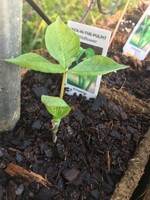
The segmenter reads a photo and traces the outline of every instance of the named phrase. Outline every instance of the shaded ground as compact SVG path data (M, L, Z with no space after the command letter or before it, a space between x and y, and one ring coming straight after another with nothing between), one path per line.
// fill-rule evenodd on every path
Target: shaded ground
M115 52L109 52L109 56L118 62L129 66L131 67L127 70L123 70L118 73L112 73L104 77L107 83L107 86L110 88L115 87L113 88L124 90L122 91L127 91L128 93L133 95L139 99L148 100L150 96L149 92L150 84L150 71L148 67L148 63L146 64L145 62L137 61L129 57L129 58L125 56L121 55L121 53Z

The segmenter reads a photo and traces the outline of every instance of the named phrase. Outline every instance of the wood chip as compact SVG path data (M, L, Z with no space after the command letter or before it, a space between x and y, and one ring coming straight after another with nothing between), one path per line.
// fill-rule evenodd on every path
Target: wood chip
M46 187L50 187L51 185L51 183L49 182L40 175L35 173L31 171L29 171L15 164L11 163L10 163L8 167L6 168L5 172L9 174L10 176L17 177L21 177L27 180L29 183L36 182L40 183Z
M109 150L107 150L106 153L106 163L108 171L109 173L111 168L110 165L111 167L110 155Z

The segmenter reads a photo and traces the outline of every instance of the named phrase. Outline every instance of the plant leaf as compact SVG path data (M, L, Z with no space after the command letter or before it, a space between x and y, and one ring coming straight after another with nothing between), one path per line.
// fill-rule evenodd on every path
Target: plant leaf
M42 96L41 98L42 104L43 102L46 107L47 111L51 114L52 114L53 118L56 119L60 119L66 116L70 112L71 108L71 107L67 105L67 104L64 100L59 97L55 97L43 95Z
M123 65L119 64L107 57L97 55L95 56L94 56L81 62L73 68L69 70L68 69L68 73L77 74L75 75L84 76L93 76L102 75L118 70L127 68L128 66Z
M29 69L41 72L48 73L64 73L65 71L65 69L59 64L54 64L50 62L41 56L37 54L33 53L27 53L22 55L21 55L15 58L9 59L4 59L4 61L18 65L22 67L25 67Z
M78 53L80 45L80 41L79 38L76 33L65 24L63 22L58 16L56 20L56 21L47 27L45 38L46 46L51 56L52 56L57 60L58 60L61 65L66 69L71 65L73 61L75 61L77 53Z
M87 59L93 57L95 54L94 50L91 48L87 48L85 51L86 58L84 59Z
M85 50L84 48L80 47L78 52L76 56L76 62L78 63L79 58L84 54Z

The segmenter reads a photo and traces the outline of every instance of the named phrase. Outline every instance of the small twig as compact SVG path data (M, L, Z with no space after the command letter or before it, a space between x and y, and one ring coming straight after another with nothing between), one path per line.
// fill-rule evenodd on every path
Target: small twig
M120 157L118 157L118 162L119 168L122 170L120 171L124 171L121 166L120 161Z
M113 32L112 36L110 40L109 47L110 47L114 38L116 34L122 19L126 12L128 6L131 0L128 0L124 8L124 10L123 10L121 15L116 26L114 31Z
M86 161L84 157L82 155L82 158L87 167L88 169L89 167L89 166Z
M124 87L126 80L126 78L125 78L122 85L121 86L118 90L122 90Z
M61 170L62 169L59 169L55 180L57 182L60 176Z
M17 152L22 154L22 152L20 150L9 147L8 150L16 153Z
M110 164L111 166L110 155L109 150L107 150L106 153L106 163L108 171L109 173L110 171Z
M141 199L142 196L143 198L146 193L148 189L148 186L141 195L137 197L139 198L135 199L137 200Z
M15 164L11 163L10 163L8 167L6 168L5 172L9 174L10 176L15 177L21 177L27 180L29 183L36 182L40 183L46 187L48 187L52 186L52 184L42 177L42 176L31 171L29 171Z
M90 144L91 136L91 134L89 134L88 141L88 146Z
M39 25L34 38L32 44L34 48L35 44L35 43L38 37L44 23L44 20L42 19Z

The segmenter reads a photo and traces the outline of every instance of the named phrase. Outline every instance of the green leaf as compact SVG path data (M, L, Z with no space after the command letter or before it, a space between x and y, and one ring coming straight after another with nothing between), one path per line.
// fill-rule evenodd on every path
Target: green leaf
M45 38L46 46L51 56L52 56L57 60L58 60L61 65L66 69L71 65L73 61L75 61L77 53L78 53L80 45L80 41L79 38L76 33L65 24L63 22L58 16L56 20L56 21L47 27Z
M15 58L9 59L4 59L4 61L18 65L22 67L23 67L33 70L46 73L64 73L65 71L65 69L59 64L54 64L50 62L44 58L37 54L33 53L28 53L21 55Z
M75 74L81 76L93 76L102 75L115 71L122 69L124 69L128 67L129 66L122 65L117 63L109 58L102 56L97 55L95 56L94 56L81 62L76 66L68 71L68 73Z
M58 97L54 97L50 96L42 95L41 99L42 103L45 103L43 104L47 107L46 108L51 115L52 115L54 119L60 119L66 116L70 112L71 108L72 107L68 106L64 100Z
M79 62L79 58L84 54L85 50L84 48L80 47L78 52L76 56L76 61L77 65Z
M84 59L87 59L93 57L95 54L94 50L91 48L87 48L85 51L86 58Z

